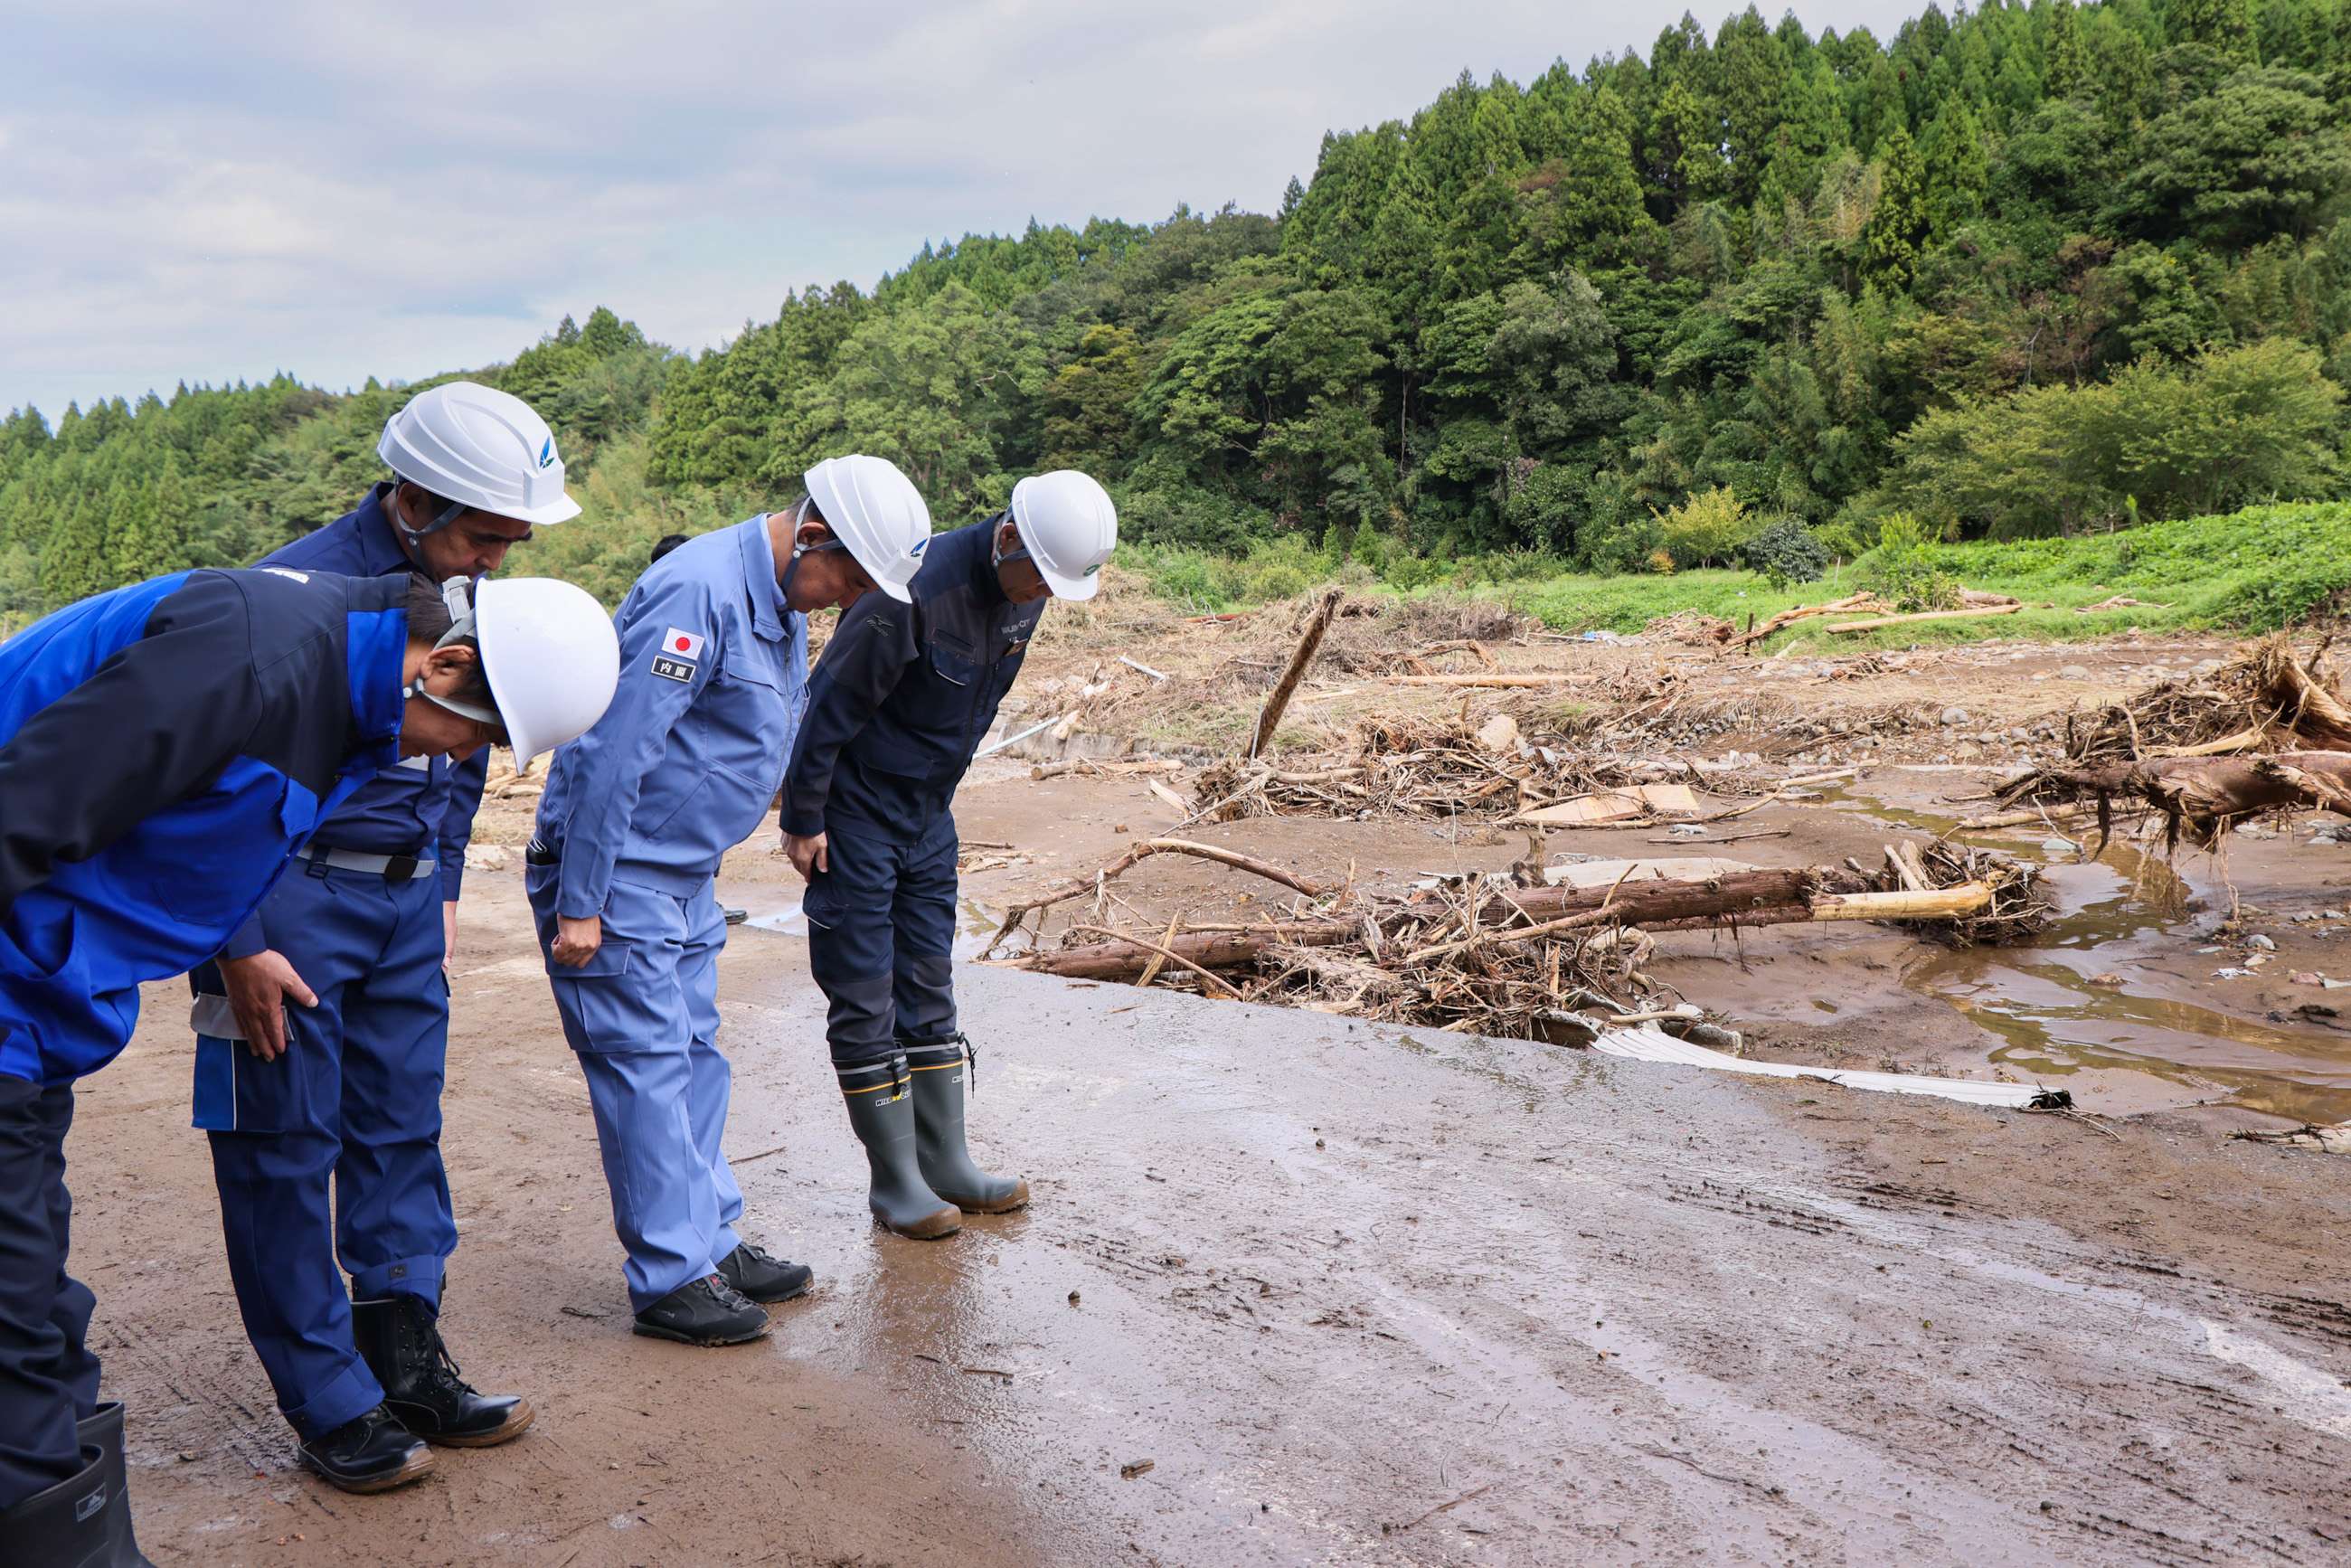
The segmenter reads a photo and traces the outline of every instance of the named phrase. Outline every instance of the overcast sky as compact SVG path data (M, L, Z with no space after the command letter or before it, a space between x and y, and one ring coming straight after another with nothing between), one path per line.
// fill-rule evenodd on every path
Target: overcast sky
M1310 176L1322 131L1410 115L1462 69L1529 80L1552 61L1648 44L1683 8L1666 0L1187 0L1181 5L975 0L845 5L509 0L234 0L228 5L0 0L0 411L34 402L54 417L71 400L287 372L330 389L496 361L601 302L681 348L706 347L775 312L785 291L844 277L866 287L929 240L1102 215L1155 221L1183 203L1272 210L1290 176ZM1884 38L1917 5L1833 0L1800 10L1809 26L1868 25ZM1712 31L1726 0L1698 13Z

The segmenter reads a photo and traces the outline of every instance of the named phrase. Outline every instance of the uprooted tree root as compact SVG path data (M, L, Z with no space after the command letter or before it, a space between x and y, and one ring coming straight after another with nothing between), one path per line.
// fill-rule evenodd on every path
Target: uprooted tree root
M2084 768L2048 768L2024 777L1999 793L2003 801L2024 798L2087 800L2095 803L2099 834L2093 858L2111 841L2113 811L2117 801L2149 808L2166 819L2166 852L2175 852L2182 839L2202 851L2216 849L2221 833L2264 812L2300 810L2326 810L2351 818L2351 751L2291 752L2274 756L2172 758Z
M1884 870L1819 868L1740 872L1694 881L1624 876L1608 887L1517 885L1512 878L1485 875L1425 884L1405 894L1344 889L1311 905L1301 897L1289 918L1242 925L1187 925L1179 918L1163 930L1125 930L1110 924L1108 883L1141 857L1132 855L1023 906L998 935L1001 942L1021 916L1048 904L1092 895L1095 914L1064 930L1059 949L1036 948L1008 963L1073 978L1180 985L1204 993L1496 1037L1580 1043L1593 1027L1577 1012L1596 1008L1616 1022L1653 1017L1677 1032L1704 1028L1686 1007L1659 1008L1671 990L1645 972L1658 932L1704 930L1732 936L1764 925L1833 920L1885 920L1949 945L2015 942L2045 925L2053 912L2038 894L2035 871L1984 851L1940 845L1888 847ZM1263 876L1277 871L1226 853L1212 857ZM1196 853L1201 847L1170 843L1153 852ZM1296 889L1299 881L1283 872L1272 878Z
M2160 683L2124 703L2056 716L2068 761L2075 765L2281 750L2351 751L2351 703L2346 703L2325 638L2304 658L2283 632L2263 638L2210 677Z

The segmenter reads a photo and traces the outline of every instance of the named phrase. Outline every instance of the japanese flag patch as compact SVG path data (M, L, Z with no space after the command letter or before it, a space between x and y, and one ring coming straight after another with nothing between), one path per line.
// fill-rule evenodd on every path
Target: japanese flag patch
M688 684L695 677L705 638L671 627L665 631L662 642L652 661L650 668L653 674Z

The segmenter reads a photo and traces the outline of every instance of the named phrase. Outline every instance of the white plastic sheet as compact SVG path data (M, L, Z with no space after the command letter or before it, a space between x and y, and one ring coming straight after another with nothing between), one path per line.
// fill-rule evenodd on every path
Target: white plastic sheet
M1930 1095L1975 1104L2017 1108L2029 1107L2046 1092L2034 1085L1953 1079L1759 1061L1730 1056L1674 1038L1654 1028L1642 1026L1604 1030L1589 1048L1604 1054L1637 1060L1690 1065L1719 1071L1782 1078L1823 1080L1853 1089Z

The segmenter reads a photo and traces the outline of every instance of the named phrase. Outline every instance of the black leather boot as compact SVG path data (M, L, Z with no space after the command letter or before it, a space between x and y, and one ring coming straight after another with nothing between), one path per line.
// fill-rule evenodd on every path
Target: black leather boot
M487 1447L508 1441L528 1428L536 1417L533 1406L522 1396L483 1396L462 1380L439 1333L434 1309L413 1294L396 1293L385 1298L351 1302L353 1343L384 1391L384 1405L405 1428L428 1442L457 1447Z
M716 1271L742 1296L756 1303L778 1304L803 1294L812 1283L812 1270L807 1266L776 1259L756 1245L740 1242L736 1249L716 1265Z
M119 1401L100 1404L93 1415L78 1422L78 1439L84 1451L96 1447L103 1456L105 1554L91 1561L89 1568L155 1568L137 1547L127 1486L127 1469L123 1447L123 1405Z
M0 1551L5 1551L5 1562L49 1568L108 1568L110 1538L108 1509L117 1489L108 1479L109 1458L103 1450L84 1443L79 1451L85 1469L74 1476L0 1511Z
M384 1491L416 1479L432 1469L434 1461L428 1447L402 1426L381 1404L366 1413L300 1445L301 1461L331 1484L347 1492L364 1494Z
M904 1052L890 1059L837 1070L852 1127L868 1154L871 1180L869 1206L876 1219L898 1234L923 1240L953 1235L961 1227L958 1207L943 1200L925 1181L917 1155L914 1108Z
M995 1176L980 1171L971 1160L967 1147L965 1106L967 1081L976 1070L976 1051L961 1033L935 1040L907 1041L904 1050L910 1071L919 1168L930 1189L966 1212L1003 1213L1024 1207L1029 1199L1026 1179Z
M721 1275L715 1273L681 1286L634 1315L634 1333L702 1346L716 1346L746 1343L763 1337L771 1327L768 1313L742 1295Z

